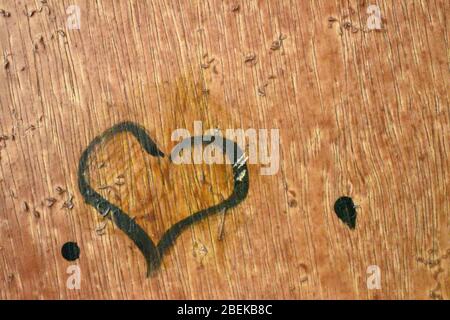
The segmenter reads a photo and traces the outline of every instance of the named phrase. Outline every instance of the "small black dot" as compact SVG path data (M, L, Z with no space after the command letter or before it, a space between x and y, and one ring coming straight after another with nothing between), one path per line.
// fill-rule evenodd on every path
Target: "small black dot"
M62 256L67 260L70 261L74 261L78 259L80 254L80 249L77 244L76 242L67 242L62 246L61 252Z
M341 220L351 228L349 229L355 229L356 225L356 218L357 216L356 207L351 197L342 196L344 197L341 197L335 202L334 209L339 219Z

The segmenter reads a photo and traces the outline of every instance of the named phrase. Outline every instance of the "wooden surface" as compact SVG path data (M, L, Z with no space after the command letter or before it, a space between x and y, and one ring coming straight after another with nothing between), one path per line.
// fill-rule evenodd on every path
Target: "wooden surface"
M0 75L0 298L71 298L271 298L446 299L450 298L449 253L450 172L449 51L449 1L378 1L383 19L383 31L365 32L369 1L274 1L86 1L76 0L81 9L81 30L66 29L66 8L73 2L49 0L42 10L40 1L0 0L0 7L11 15L0 14L0 49L4 56ZM104 222L96 210L84 202L78 187L78 164L83 151L95 137L121 121L132 121L143 126L166 154L176 144L169 138L175 128L193 129L194 120L202 120L205 128L280 128L280 171L274 176L260 176L260 165L249 165L250 185L248 197L238 206L227 212L221 238L219 233L224 217L218 214L188 228L164 257L162 267L147 279L145 260L131 240L108 219L103 233L95 230ZM134 216L155 238L176 220L219 200L229 189L226 167L178 166L148 160L130 136L125 134L99 148L88 168L95 188L114 184L118 177L123 180L112 194L104 190L104 196ZM359 206L356 230L348 229L332 211L335 200L346 194ZM66 289L67 269L72 263L81 267L81 290ZM368 290L366 269L369 265L381 267L381 290ZM77 241L81 251L78 261L68 262L61 255L61 246L68 241ZM283 34L281 48L274 42ZM250 53L257 59L245 62ZM328 24L331 16L339 21Z

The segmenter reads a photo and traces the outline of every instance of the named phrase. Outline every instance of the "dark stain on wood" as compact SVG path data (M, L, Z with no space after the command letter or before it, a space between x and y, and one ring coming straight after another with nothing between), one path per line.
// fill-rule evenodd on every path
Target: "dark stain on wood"
M78 259L80 255L80 249L77 243L75 242L67 242L62 246L61 251L61 253L64 258L68 261L74 261Z
M356 220L357 216L356 207L351 197L342 196L344 197L341 197L336 201L334 206L334 210L339 219L343 221L350 229L355 229L356 225Z

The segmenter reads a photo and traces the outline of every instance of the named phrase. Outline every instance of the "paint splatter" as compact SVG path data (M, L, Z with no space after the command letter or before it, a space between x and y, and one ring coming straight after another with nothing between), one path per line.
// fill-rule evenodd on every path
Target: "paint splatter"
M62 246L61 252L62 256L67 260L70 261L74 261L78 259L80 254L80 249L77 244L76 242L67 242Z
M348 225L351 230L355 229L356 225L356 220L357 216L356 207L353 201L350 197L343 196L343 197L338 198L334 205L334 209L339 219L343 221L346 225Z

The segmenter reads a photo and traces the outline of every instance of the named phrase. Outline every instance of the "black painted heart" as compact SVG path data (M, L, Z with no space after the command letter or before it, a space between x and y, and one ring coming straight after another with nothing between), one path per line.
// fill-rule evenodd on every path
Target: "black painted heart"
M243 152L237 144L224 138L213 136L191 137L180 142L174 149L185 149L188 145L193 146L199 143L205 145L214 144L229 158L233 173L232 178L233 189L230 195L220 203L190 214L177 222L164 232L157 243L151 238L141 225L127 212L98 193L90 184L87 177L89 159L94 149L105 141L121 133L129 133L134 137L146 153L153 157L160 158L166 157L147 133L143 127L131 122L124 122L114 126L93 140L82 154L79 165L78 173L79 189L86 203L94 207L99 214L109 219L133 241L145 258L147 265L147 276L151 275L160 267L162 258L169 248L174 245L177 238L187 227L208 217L236 206L247 197L249 186L249 175Z

